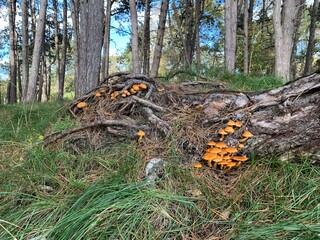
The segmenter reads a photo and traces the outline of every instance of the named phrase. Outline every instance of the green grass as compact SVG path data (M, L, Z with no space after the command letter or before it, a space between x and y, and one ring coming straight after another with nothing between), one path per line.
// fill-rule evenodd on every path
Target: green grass
M50 102L27 105L0 106L0 239L28 239L39 236L44 236L48 239L232 239L292 239L311 240L320 238L320 168L311 164L308 158L295 163L282 161L277 159L254 159L245 164L239 169L226 174L216 174L206 167L198 171L181 163L182 157L177 149L174 136L169 146L163 146L168 153L165 173L155 189L144 180L144 169L149 157L144 149L134 143L123 143L103 151L89 152L76 155L61 149L48 149L43 147L39 138L48 126L53 130L62 130L75 126L75 122L69 118L58 120L63 111L61 103Z

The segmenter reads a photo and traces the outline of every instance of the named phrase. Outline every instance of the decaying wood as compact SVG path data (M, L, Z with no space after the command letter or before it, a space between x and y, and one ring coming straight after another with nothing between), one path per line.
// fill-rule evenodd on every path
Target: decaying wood
M320 152L320 74L316 73L290 82L279 88L259 93L244 93L218 89L208 91L192 93L179 90L182 85L160 83L154 79L138 74L120 73L111 76L98 87L68 106L71 115L81 123L79 127L50 135L45 140L45 144L55 143L75 133L101 127L107 134L112 134L116 141L117 135L123 137L126 133L129 138L133 138L138 130L144 130L148 139L153 140L162 139L164 141L174 134L179 137L177 146L183 153L196 155L200 159L206 146L206 142L211 140L219 141L218 130L226 126L226 122L231 119L242 122L243 126L234 133L225 137L224 141L229 145L237 146L243 132L249 130L254 136L246 141L242 153L247 155L252 154L262 157L270 157L270 155L293 156L308 154L316 154ZM119 96L114 100L110 99L110 94L115 91L123 92L138 83L144 83L148 86L147 90L140 91L134 95L123 97ZM78 109L76 105L80 101L87 101L89 106L87 110ZM101 89L105 89L101 97L96 98L95 93ZM202 91L203 84L195 84L192 88L201 87ZM174 125L179 120L179 131Z

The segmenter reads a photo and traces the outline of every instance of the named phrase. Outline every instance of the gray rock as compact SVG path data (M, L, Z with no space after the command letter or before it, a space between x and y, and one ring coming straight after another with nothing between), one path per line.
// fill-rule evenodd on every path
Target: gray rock
M162 176L164 172L165 164L165 162L160 158L154 158L150 160L146 166L145 171L146 177L148 182L155 184Z

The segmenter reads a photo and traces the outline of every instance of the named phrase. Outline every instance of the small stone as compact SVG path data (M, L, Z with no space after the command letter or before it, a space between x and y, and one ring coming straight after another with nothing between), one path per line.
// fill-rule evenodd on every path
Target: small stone
M145 171L146 177L148 182L154 183L159 180L162 176L164 172L165 163L164 162L161 158L154 158L150 160L146 166Z

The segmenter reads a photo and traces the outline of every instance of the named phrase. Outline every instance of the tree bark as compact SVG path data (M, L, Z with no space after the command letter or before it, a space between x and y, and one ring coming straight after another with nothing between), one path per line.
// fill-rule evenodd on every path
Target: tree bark
M132 33L131 37L132 53L132 61L133 69L134 73L140 73L141 70L140 65L139 50L138 31L137 11L136 8L136 1L134 0L130 0L129 3L130 8L131 28Z
M44 35L46 16L47 0L41 0L40 3L40 12L38 21L34 47L33 51L32 62L31 72L28 87L26 99L26 102L28 102L36 100L36 90L38 77L40 61Z
M107 78L109 75L109 57L110 39L110 29L111 11L111 4L112 6L111 0L107 0L107 5L105 17L105 22L104 39L103 48L102 67L102 78L103 80Z
M237 1L235 0L226 0L225 3L225 20L224 18L225 26L225 30L224 49L224 53L225 69L229 72L233 73L235 71L236 55L236 41L237 19Z
M157 37L154 50L154 54L153 58L152 67L150 72L150 76L152 77L156 77L158 75L159 65L160 67L160 62L162 51L164 34L165 30L165 26L166 18L168 7L168 0L163 0L162 2L159 19L159 23L157 33Z
M78 71L79 63L79 0L72 0L71 2L71 6L72 26L73 31L74 47L74 81L75 91L76 93L77 86L80 81L79 78L79 69Z
M249 72L249 35L248 24L249 26L248 17L248 0L244 0L244 63L243 61L244 74L248 74Z
M87 2L85 1L80 1L80 6L79 37L78 42L79 46L78 63L78 74L77 81L75 87L76 97L82 96L84 94L95 87L96 87L99 82L100 68L101 52L103 37L103 19L104 15L103 0L99 0L95 1L92 0Z
M309 31L309 37L307 51L306 56L306 60L304 68L303 75L307 75L311 73L312 67L314 50L315 46L315 35L316 25L318 17L319 1L320 0L314 0L314 1L311 13L311 21Z
M150 66L150 0L146 0L145 3L145 11L144 22L143 41L143 74L149 76Z
M275 74L276 76L284 78L285 81L289 81L291 77L291 58L293 45L294 29L295 18L298 11L301 6L299 4L300 0L285 1L281 11L281 0L274 0L273 21L275 37Z
M212 126L217 125L217 129L222 128L221 123L231 119L236 121L240 121L245 124L242 131L249 130L254 136L245 143L244 153L247 154L253 153L257 156L268 157L278 155L285 157L319 152L320 140L319 134L320 130L320 74L318 73L306 77L298 79L276 89L260 93L245 93L219 92L211 94L204 102L204 111L206 119L202 126ZM242 137L238 134L232 134L225 139L226 144L238 146L238 139Z
M29 47L28 26L28 0L22 0L22 101L24 102L25 100L28 86L29 78Z
M10 40L9 67L9 72L8 89L7 94L8 104L12 104L17 102L17 69L16 60L17 62L16 53L16 46L17 42L16 35L16 26L15 22L16 14L16 0L8 0L7 3L7 7L9 11L9 36Z
M64 95L64 85L65 79L66 65L67 45L67 37L68 39L67 32L67 0L63 0L63 34L62 39L61 54L61 60L59 72L59 77L58 96L58 100L62 100Z
M56 79L57 97L56 95L57 100L62 100L62 91L60 88L60 77L59 73L60 69L59 44L59 35L58 16L58 5L57 0L53 0L54 19L54 28L55 36L54 40L55 46L55 61L56 75Z
M200 22L202 13L201 8L202 3L204 3L204 1L200 0L195 0L195 11L196 15L195 30L195 34L196 50L196 54L197 70L200 71L201 65L201 57L200 40Z

